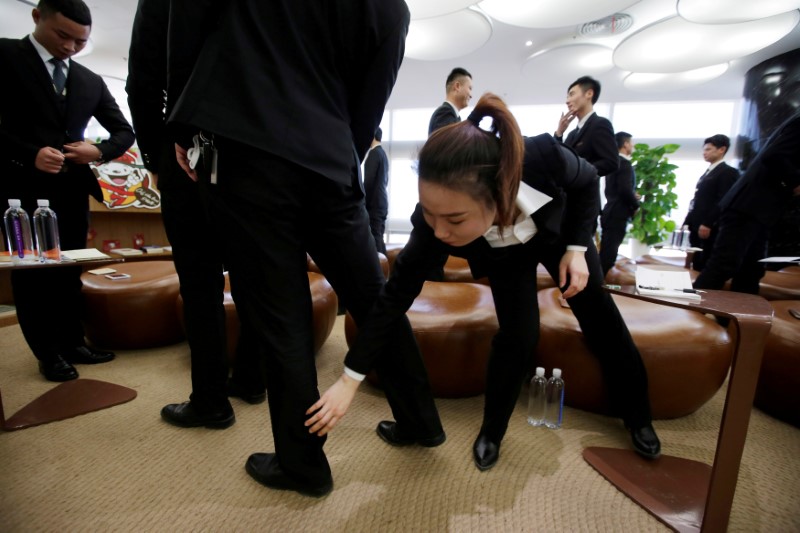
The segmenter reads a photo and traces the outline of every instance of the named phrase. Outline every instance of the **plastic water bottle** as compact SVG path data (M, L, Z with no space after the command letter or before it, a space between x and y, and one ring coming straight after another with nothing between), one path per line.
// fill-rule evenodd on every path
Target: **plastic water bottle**
M534 427L543 425L545 421L546 395L546 387L547 381L545 377L545 369L541 367L537 367L536 372L530 383L529 394L528 412L527 419L528 423Z
M545 424L548 428L555 429L560 428L562 423L564 391L565 385L561 375L561 369L554 367L552 375L548 380L546 386L546 397Z
M38 261L33 241L29 217L27 213L21 206L21 201L18 199L8 199L9 208L5 211L4 220L7 246L10 253L12 262L16 264L25 263L34 263Z
M683 226L681 232L680 247L679 245L680 250L685 251L691 246L690 239L690 231L688 226Z
M56 214L49 206L49 200L43 199L37 200L38 207L34 213L33 220L34 229L39 256L41 262L52 263L56 263L61 261L60 243L58 225Z

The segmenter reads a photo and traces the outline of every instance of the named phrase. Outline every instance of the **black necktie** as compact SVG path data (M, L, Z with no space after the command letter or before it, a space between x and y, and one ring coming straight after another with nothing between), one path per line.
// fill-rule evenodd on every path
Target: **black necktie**
M65 87L66 81L66 75L64 71L65 64L61 59L53 58L49 60L54 66L53 76L52 77L55 90L57 95L62 95Z

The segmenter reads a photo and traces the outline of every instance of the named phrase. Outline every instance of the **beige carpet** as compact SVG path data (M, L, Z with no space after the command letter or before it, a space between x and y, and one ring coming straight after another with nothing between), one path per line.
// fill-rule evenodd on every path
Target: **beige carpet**
M391 415L381 392L366 385L325 446L335 478L335 490L322 501L266 489L249 478L242 467L251 452L272 450L267 407L234 402L238 422L229 430L178 429L161 422L159 414L162 405L189 397L189 363L186 344L159 349L119 353L114 363L78 367L82 377L110 381L139 391L134 401L83 416L28 429L0 434L0 528L1 532L122 531L499 531L664 531L665 527L612 486L581 459L584 446L628 447L628 437L619 421L567 408L564 428L557 431L529 427L525 420L525 400L521 398L502 448L500 463L491 471L480 473L472 464L470 448L480 424L483 397L437 401L448 436L447 443L435 449L393 448L380 441L373 431L378 421ZM800 431L754 409L730 522L729 531L800 532ZM0 385L7 417L54 385L42 379L16 325L0 329ZM656 422L665 454L712 462L724 394L722 389L703 409L682 419ZM340 375L345 348L342 318L317 358L320 387L325 388Z

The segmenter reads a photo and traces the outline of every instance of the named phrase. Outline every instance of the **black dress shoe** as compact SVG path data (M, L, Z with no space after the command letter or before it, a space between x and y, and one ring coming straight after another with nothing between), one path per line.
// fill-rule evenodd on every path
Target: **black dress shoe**
M204 427L212 429L224 429L229 427L235 423L235 415L232 409L228 410L205 413L201 413L196 410L190 401L177 404L168 404L161 411L161 415L164 420L173 425L186 428L197 427Z
M112 352L99 350L85 346L80 346L64 351L61 354L64 360L72 364L96 364L108 362L115 358L115 354Z
M475 464L479 470L484 471L493 467L497 462L499 458L499 444L491 441L485 434L480 433L473 446L473 456Z
M62 382L72 380L78 378L78 373L74 367L68 363L60 356L56 356L55 359L45 360L40 360L38 364L40 373L49 381Z
M241 399L247 403L252 405L263 403L266 399L266 391L249 391L245 389L245 387L232 379L229 379L227 383L227 396Z
M440 445L446 441L446 434L443 432L437 436L424 438L415 438L404 434L398 430L397 422L387 421L382 421L377 426L376 431L380 438L389 444L395 446L405 446L413 444L417 444L424 447L435 447Z
M635 429L630 429L633 446L636 452L648 459L654 459L660 456L661 447L660 442L651 424L646 425Z
M303 495L319 498L325 496L331 492L333 487L333 481L331 477L320 485L308 485L292 479L283 472L274 453L254 453L248 458L245 468L247 472L253 479L269 488L280 490L288 490L295 491Z

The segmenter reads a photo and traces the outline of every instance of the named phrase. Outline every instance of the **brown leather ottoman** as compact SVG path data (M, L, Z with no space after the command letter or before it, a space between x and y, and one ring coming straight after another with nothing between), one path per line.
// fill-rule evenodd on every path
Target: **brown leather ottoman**
M442 398L455 398L473 396L483 393L485 389L486 369L492 340L498 328L491 291L488 286L474 283L446 282L427 282L407 314L428 372L434 396ZM346 318L345 329L348 346L352 344L358 330L349 313ZM378 383L372 373L368 378L373 385Z
M141 349L169 345L180 341L185 337L175 308L179 292L179 281L172 261L140 261L113 265L117 272L129 274L129 279L111 280L102 275L82 274L81 279L83 283L82 291L85 304L84 327L86 336L94 345L111 349Z
M774 310L774 315L771 328L767 338L754 402L755 406L774 417L800 428L800 375L800 321L789 314L789 309L800 310L800 300L780 300L770 302Z
M621 296L613 296L639 350L648 373L650 399L654 418L676 418L694 412L714 395L726 379L731 361L733 346L726 330L717 324L715 320L699 313ZM549 371L555 367L562 368L565 381L565 403L573 407L601 414L610 414L605 386L598 361L588 349L576 319L570 309L562 307L558 302L558 289L546 289L538 293L541 318L541 333L536 356L536 366L543 366Z
M338 299L330 284L324 276L316 272L308 272L312 303L312 321L314 353L316 354L327 339L331 333L336 320L338 308ZM225 311L226 321L227 352L229 365L232 366L235 359L237 345L240 332L240 324L234 301L232 297L229 278L226 271L223 303ZM182 324L183 316L183 299L178 295L177 304L177 309Z
M790 266L778 271L766 271L764 277L760 280L759 287L759 295L770 301L779 300L800 300L800 267L794 267Z

